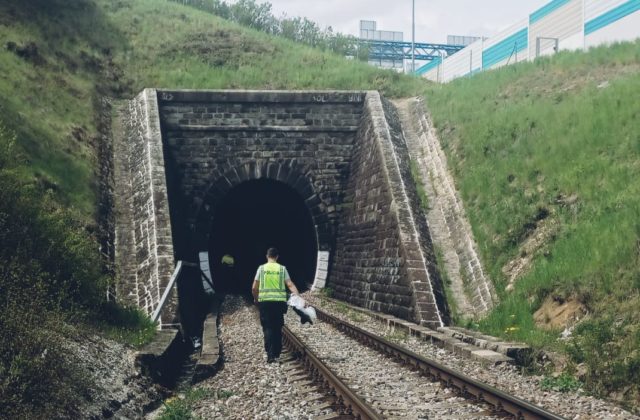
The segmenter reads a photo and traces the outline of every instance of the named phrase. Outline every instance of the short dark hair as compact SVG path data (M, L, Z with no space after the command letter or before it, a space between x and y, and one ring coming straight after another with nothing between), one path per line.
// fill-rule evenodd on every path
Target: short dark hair
M270 247L267 251L267 257L270 258L276 258L279 256L279 252L277 248L273 247Z

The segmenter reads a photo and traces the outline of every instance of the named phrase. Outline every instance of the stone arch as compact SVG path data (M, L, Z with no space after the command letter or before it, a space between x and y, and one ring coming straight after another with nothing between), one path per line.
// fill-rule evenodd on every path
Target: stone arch
M276 181L286 184L297 192L303 200L308 208L316 231L317 245L318 251L331 251L333 238L331 223L328 215L327 206L320 197L320 192L314 182L313 169L305 165L299 165L293 160L289 162L273 162L257 161L240 165L233 165L227 162L212 174L205 193L193 203L190 220L193 243L202 250L208 242L213 220L213 215L217 204L232 189L246 181L265 179Z

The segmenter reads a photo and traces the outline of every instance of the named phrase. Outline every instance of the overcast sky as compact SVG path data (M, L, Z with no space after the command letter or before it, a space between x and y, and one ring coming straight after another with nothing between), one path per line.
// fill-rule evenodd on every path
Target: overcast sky
M416 42L445 43L447 35L471 35L490 36L525 17L551 0L416 0ZM273 12L277 17L284 13L290 16L302 16L307 17L324 27L331 26L337 31L347 34L359 35L359 20L374 20L378 22L377 30L404 31L404 40L411 41L411 18L412 0L265 0L273 5Z

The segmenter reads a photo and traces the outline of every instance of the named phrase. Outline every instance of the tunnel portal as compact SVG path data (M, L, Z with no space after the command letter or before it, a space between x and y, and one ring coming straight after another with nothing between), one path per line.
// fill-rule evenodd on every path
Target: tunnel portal
M337 91L177 91L146 89L119 111L115 149L115 179L117 186L116 260L119 272L118 296L149 313L162 309L162 327L177 323L177 295L162 303L178 260L194 268L194 280L181 286L196 284L200 270L208 271L219 292L248 293L257 266L265 261L266 248L272 246L280 248L281 260L300 289L331 287L335 298L435 327L445 324L448 311L426 223L410 171L410 157L397 118L377 92ZM237 266L231 277L221 270L221 257L226 253L233 255ZM182 286L181 301L195 302Z
M229 191L223 198L213 213L212 229L209 238L209 252L215 289L227 293L249 294L257 267L265 262L265 255L268 247L275 246L280 252L279 262L287 267L289 274L299 290L304 291L313 283L318 249L316 231L308 208L298 193L290 187L282 182L266 179L243 182ZM226 254L233 255L235 262L233 269L228 269L221 264L221 259Z

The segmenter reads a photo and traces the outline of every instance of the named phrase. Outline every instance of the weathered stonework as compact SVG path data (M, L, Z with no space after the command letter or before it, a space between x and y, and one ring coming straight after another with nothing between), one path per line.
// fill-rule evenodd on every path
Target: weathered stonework
M434 327L442 326L447 320L447 309L434 261L428 229L412 209L416 204L415 187L407 177L408 161L402 133L388 124L379 94L374 92L202 91L145 91L128 106L125 142L116 152L126 164L117 182L124 198L118 232L118 258L124 284L118 292L147 311L152 308L162 287L171 275L168 252L177 259L194 260L199 250L207 249L215 208L230 190L246 181L258 179L273 179L288 185L301 196L309 209L316 232L319 251L315 287L332 286L340 298L371 309L383 311Z
M419 225L410 191L416 188L407 180L408 161L395 144L378 92L370 92L365 103L365 110L358 133L352 164L352 170L338 235L337 246L330 283L335 287L336 297L367 308L388 313L435 327L441 327L447 320L448 312L434 261L431 243L420 241L428 238L428 229Z
M167 161L177 255L179 259L190 258L199 249L205 249L216 203L232 188L247 180L266 178L280 181L294 188L301 196L309 207L318 234L318 250L329 251L334 247L339 205L344 194L355 135L360 118L365 94L361 92L276 92L254 91L165 91L160 93L160 110Z
M119 300L138 306L149 315L155 310L172 274L174 267L173 241L170 221L163 150L156 90L146 89L120 110L119 127L115 148L115 166L117 190L116 199L116 257L119 280L115 289ZM174 324L176 320L176 299L174 294L166 305L161 320L163 326Z
M464 206L448 168L446 156L441 146L432 122L426 113L422 101L416 98L397 101L398 111L402 117L408 151L419 167L418 174L427 194L430 208L426 215L430 228L431 236L442 252L443 262L441 269L447 271L451 284L452 298L456 300L458 313L468 318L477 318L483 316L494 307L498 300L493 284L483 268L469 222L466 216Z

